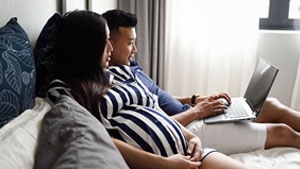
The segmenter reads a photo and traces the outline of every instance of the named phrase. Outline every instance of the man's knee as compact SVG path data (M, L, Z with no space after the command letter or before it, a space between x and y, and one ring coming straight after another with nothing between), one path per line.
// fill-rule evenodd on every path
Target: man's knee
M284 139L293 137L294 135L292 130L291 127L286 124L282 123L275 123L277 124L272 124L268 127L267 131L268 129L269 134L271 134L277 138L278 139Z
M274 97L270 98L267 98L264 105L266 107L276 107L280 105L281 105L281 104L277 98L272 98Z
M272 123L277 122L277 120L281 117L282 113L282 104L275 98L267 98L267 99L257 119L254 120L254 122L265 123Z
M264 105L262 113L263 113L269 117L267 118L273 118L275 119L280 117L284 114L282 114L285 109L285 107L278 99L274 98L267 98L267 99ZM265 121L268 122L274 122L272 121Z
M268 124L267 127L267 138L265 146L266 149L274 147L283 146L289 146L293 145L293 143L296 137L296 135L288 125L281 123L277 123L275 124Z

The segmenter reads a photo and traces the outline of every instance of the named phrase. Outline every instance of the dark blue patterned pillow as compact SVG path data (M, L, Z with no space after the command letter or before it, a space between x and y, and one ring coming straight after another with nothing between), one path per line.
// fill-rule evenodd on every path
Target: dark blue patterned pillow
M31 44L28 37L26 33L23 29L18 23L16 18L14 17L4 26L0 28L0 128L11 120L19 115L25 110L34 106L35 90L35 71L34 58Z

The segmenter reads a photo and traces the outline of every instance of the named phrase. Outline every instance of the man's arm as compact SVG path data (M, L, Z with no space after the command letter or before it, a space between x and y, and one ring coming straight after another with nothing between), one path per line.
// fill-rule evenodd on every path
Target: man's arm
M176 114L172 116L170 116L184 126L186 126L191 122L197 119L199 119L198 116L199 113L192 108L189 109L181 113L177 114Z
M195 99L195 103L199 103L194 106L195 107L190 108L191 102L192 97L174 97L169 94L163 90L158 86L156 84L149 76L145 74L140 66L135 62L133 63L131 67L135 73L139 79L147 87L150 92L157 95L158 97L159 104L160 108L170 116L171 116L185 126L194 120L199 119L212 115L214 113L218 113L214 111L207 111L207 106L203 108L200 106L198 106L198 104L203 102L209 98L208 96L198 97ZM219 97L221 97L225 96L225 93L221 93L220 92ZM228 98L230 99L228 95Z
M186 97L172 96L183 104L187 104L192 105L191 100L192 102L192 96L188 97ZM202 97L200 96L196 98L195 101L197 103L202 101L206 99L208 97Z
M172 116L172 117L184 126L188 125L188 124L194 120L199 119L201 119L205 117L200 115L204 113L201 113L201 111L202 111L200 106L197 104L196 103L195 108L191 107L191 108L187 110L182 113L178 113L178 114ZM191 100L192 100L192 96L190 97L184 97L172 96L183 104L187 104L192 105ZM195 101L197 103L203 102L208 97L197 97Z
M191 122L197 119L201 119L214 115L219 114L224 112L224 110L228 107L221 101L217 99L223 98L227 100L229 104L231 101L230 97L225 93L218 93L220 94L216 94L209 96L201 97L197 97L195 100L196 105L185 111L184 112L173 115L172 118L173 118L179 122L184 126L188 125ZM191 97L174 97L177 99L181 102L186 103L191 103Z

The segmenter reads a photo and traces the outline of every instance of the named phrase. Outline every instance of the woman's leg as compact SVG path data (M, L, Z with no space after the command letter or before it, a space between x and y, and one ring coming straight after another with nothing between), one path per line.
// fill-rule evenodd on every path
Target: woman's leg
M207 157L205 157L200 166L200 169L252 169L252 167L248 166L247 166L244 164L225 155L218 152L212 152L214 153L210 153Z

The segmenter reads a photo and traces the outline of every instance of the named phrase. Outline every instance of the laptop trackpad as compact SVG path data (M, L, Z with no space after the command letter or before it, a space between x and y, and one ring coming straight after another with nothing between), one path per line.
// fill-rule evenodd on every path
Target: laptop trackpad
M221 122L225 120L226 119L224 115L225 114L219 114L221 115L212 116L204 119L204 122L214 123L217 122Z

